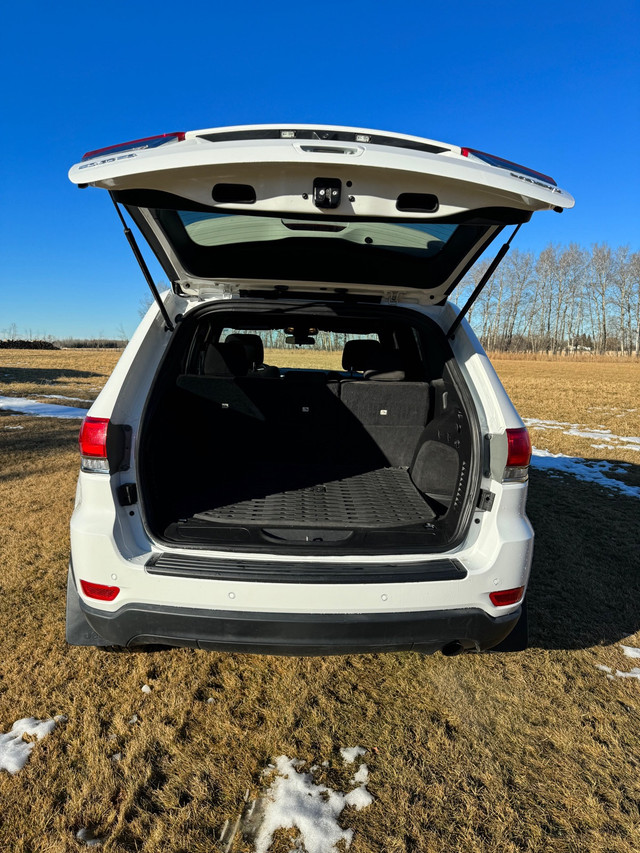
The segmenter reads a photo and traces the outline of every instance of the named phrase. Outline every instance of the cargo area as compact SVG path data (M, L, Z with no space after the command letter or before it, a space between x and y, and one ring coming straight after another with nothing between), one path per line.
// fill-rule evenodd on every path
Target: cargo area
M138 481L146 525L156 539L185 546L316 553L444 550L464 534L477 493L479 476L477 422L441 331L429 321L416 325L416 314L392 308L335 306L322 308L262 305L260 311L202 311L179 330L153 387L142 422L138 448ZM321 359L328 340L342 349L332 351L330 362L341 369L287 367L298 351L316 352ZM264 345L275 338L290 341L280 349L268 349L272 361L280 352L282 364L264 364Z

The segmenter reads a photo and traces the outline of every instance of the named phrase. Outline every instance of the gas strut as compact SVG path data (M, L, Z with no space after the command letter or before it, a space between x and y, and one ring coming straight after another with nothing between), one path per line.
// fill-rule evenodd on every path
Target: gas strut
M520 222L516 227L506 243L502 245L495 257L484 274L481 278L471 295L453 322L447 334L447 339L453 339L455 332L470 308L510 248L510 244L521 226Z
M141 253L131 229L128 227L120 209L111 191L108 192L113 202L124 229L124 233L149 287L164 319L166 330L172 332L175 327L170 318L151 275L147 265Z

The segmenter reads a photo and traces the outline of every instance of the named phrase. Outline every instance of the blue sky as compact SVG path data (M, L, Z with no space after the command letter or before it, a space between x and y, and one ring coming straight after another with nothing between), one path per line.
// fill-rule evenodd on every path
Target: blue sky
M318 122L356 125L415 134L488 151L550 174L576 197L576 208L561 215L540 213L517 235L517 247L538 251L550 242L640 246L637 207L640 68L638 44L640 5L636 0L520 3L434 2L299 2L218 4L214 2L167 3L13 3L3 12L2 162L0 334L13 322L21 332L62 336L115 336L121 326L131 335L138 321L138 306L148 291L125 240L106 192L76 189L67 179L68 168L88 150L168 131L260 122Z

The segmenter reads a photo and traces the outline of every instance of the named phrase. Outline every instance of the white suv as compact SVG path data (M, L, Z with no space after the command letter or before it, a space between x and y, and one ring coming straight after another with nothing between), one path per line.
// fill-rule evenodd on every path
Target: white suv
M322 654L409 649L450 654L499 646L520 622L509 647L522 648L526 642L524 600L534 537L525 512L530 445L528 435L473 332L449 296L475 261L506 227L511 236L497 253L492 272L518 227L538 211L573 207L573 199L548 176L481 152L411 136L348 127L266 124L169 134L90 152L69 173L74 184L107 188L155 300L82 425L80 440L82 464L71 528L72 557L68 584L67 639L72 644L129 646L147 643L278 654ZM136 224L167 274L172 287L160 297L127 220Z

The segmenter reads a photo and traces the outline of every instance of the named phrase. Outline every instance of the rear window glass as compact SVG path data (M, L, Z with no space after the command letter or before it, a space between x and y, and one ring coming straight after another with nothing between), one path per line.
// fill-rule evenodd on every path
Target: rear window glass
M177 211L178 215L190 240L202 247L225 246L242 243L256 243L287 240L306 240L343 241L353 244L376 247L426 258L433 256L442 250L458 226L450 223L409 222L337 221L323 221L287 218L201 212Z
M199 278L272 281L291 288L290 282L306 282L421 287L435 286L458 268L462 259L471 254L490 226L485 224L403 220L376 221L363 219L297 218L278 215L223 213L180 209L150 208L150 212L162 230L186 273Z

